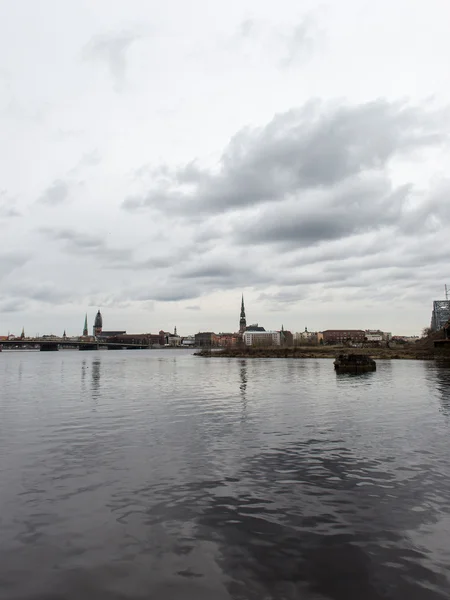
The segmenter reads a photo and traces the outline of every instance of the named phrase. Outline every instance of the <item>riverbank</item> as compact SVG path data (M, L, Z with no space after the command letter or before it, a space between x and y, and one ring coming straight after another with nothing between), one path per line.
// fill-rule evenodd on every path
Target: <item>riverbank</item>
M246 347L240 348L229 348L214 350L204 349L195 353L196 356L206 357L229 358L296 358L300 359L313 358L323 358L334 359L336 355L343 352L348 353L355 353L365 355L375 359L433 360L435 357L434 349L428 348L417 348L413 346L405 348L401 347L395 348L350 348L339 346L303 346L299 347L281 348L283 347L263 348Z

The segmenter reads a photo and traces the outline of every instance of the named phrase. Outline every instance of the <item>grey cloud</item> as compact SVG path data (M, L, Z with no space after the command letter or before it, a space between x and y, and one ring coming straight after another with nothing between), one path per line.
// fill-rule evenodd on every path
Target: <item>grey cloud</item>
M256 27L256 23L254 19L245 19L240 25L238 29L238 37L248 38L249 37L254 33Z
M174 273L174 277L178 278L182 282L188 280L192 280L204 290L214 291L214 290L251 284L253 285L267 283L271 280L273 276L266 268L262 270L259 264L254 264L253 260L248 260L243 261L241 256L230 248L228 254L226 262L211 255L193 257L192 264L182 268Z
M0 298L0 313L16 313L25 311L28 307L28 303L18 298L12 298L10 297L6 299Z
M299 24L294 27L291 33L285 36L286 44L286 54L281 61L281 66L288 67L310 57L312 55L317 36L317 32L314 21L311 16L307 16Z
M388 182L382 178L370 178L366 180L354 180L336 189L316 192L267 208L259 213L256 218L245 221L237 228L235 236L238 242L245 245L252 244L281 243L300 247L350 236L362 232L398 224L404 206L411 188L406 185L392 191Z
M145 289L133 292L132 296L134 300L141 301L175 302L197 298L200 294L199 288L193 285L184 285L175 281L171 281L167 282L161 282L156 288L150 289Z
M113 248L108 245L104 236L88 234L67 228L60 229L40 228L38 231L52 241L63 242L66 252L77 255L81 255L99 258L107 261L109 267L116 262L122 266L126 266L131 261L133 252L128 248Z
M80 160L79 162L79 166L94 166L98 165L101 161L101 156L98 150L94 150L92 151L84 154Z
M197 311L201 310L201 307L198 305L190 305L185 307L185 310Z
M165 211L178 211L187 215L211 214L246 208L264 203L281 201L292 195L309 189L330 187L349 178L373 171L385 169L390 160L423 148L442 143L449 138L442 126L444 114L398 102L376 101L354 106L343 104L326 104L313 100L301 108L276 115L265 127L255 129L245 128L233 137L222 155L217 172L205 169L192 162L175 169L164 168L164 174L148 192L140 196L135 195L125 199L122 207L130 211L148 207Z
M21 267L26 264L29 260L31 256L20 253L5 253L0 255L0 281L5 277L15 270Z
M7 219L22 216L16 207L16 199L12 198L7 194L6 190L0 190L0 218Z
M68 200L69 196L69 187L68 183L62 180L55 180L41 195L38 200L38 202L52 206L56 206L64 203Z
M122 32L120 33L114 33L96 36L90 40L83 50L83 57L86 59L92 59L105 61L109 69L114 82L114 87L115 91L122 91L125 82L126 68L126 55L131 45L141 38L140 34L129 32Z
M30 281L28 282L22 282L17 284L13 284L10 288L12 294L20 299L28 301L32 300L49 304L66 303L73 301L73 292L62 288L60 285L56 285L52 283L42 282L37 283Z

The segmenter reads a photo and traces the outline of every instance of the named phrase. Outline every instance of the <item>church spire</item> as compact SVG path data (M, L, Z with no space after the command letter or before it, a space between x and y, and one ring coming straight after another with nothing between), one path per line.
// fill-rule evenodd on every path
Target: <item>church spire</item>
M242 295L241 306L240 319L240 323L239 332L242 333L246 330L246 319L244 302L243 293Z
M84 325L83 332L83 336L88 336L88 325L87 318L87 314L86 312Z

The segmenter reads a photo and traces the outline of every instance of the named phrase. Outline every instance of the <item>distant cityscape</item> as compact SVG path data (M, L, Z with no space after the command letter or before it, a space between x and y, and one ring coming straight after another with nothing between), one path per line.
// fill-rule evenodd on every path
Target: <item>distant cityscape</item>
M309 331L307 327L303 331L293 333L282 324L280 330L267 330L257 323L247 324L244 296L242 295L240 309L238 330L234 332L223 332L203 331L189 335L180 335L175 325L173 332L161 330L157 333L128 333L124 330L103 330L103 316L100 309L96 313L91 333L89 333L88 316L85 315L82 334L78 336L67 336L65 330L62 335L47 334L37 337L27 337L24 328L19 336L9 333L0 337L0 342L27 341L42 340L53 341L62 345L66 343L104 343L156 348L177 347L217 348L231 347L239 345L254 346L343 345L350 344L354 346L402 344L413 343L420 339L419 336L402 336L375 329L330 329L322 331ZM439 331L450 319L450 302L446 285L445 287L445 299L433 301L432 313L430 326L426 331Z

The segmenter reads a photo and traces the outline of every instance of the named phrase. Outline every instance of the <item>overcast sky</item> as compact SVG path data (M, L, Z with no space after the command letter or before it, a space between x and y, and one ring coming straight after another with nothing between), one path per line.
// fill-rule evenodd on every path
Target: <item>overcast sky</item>
M295 0L190 0L38 0L0 0L0 333L56 333L80 334L87 311L91 328L97 307L103 311L105 329L125 329L129 332L172 330L175 324L182 335L202 330L233 331L238 329L241 292L245 295L248 321L277 329L378 328L400 334L416 334L429 325L432 301L444 297L444 283L450 284L450 181L449 176L450 70L449 0L347 0L318 2Z

